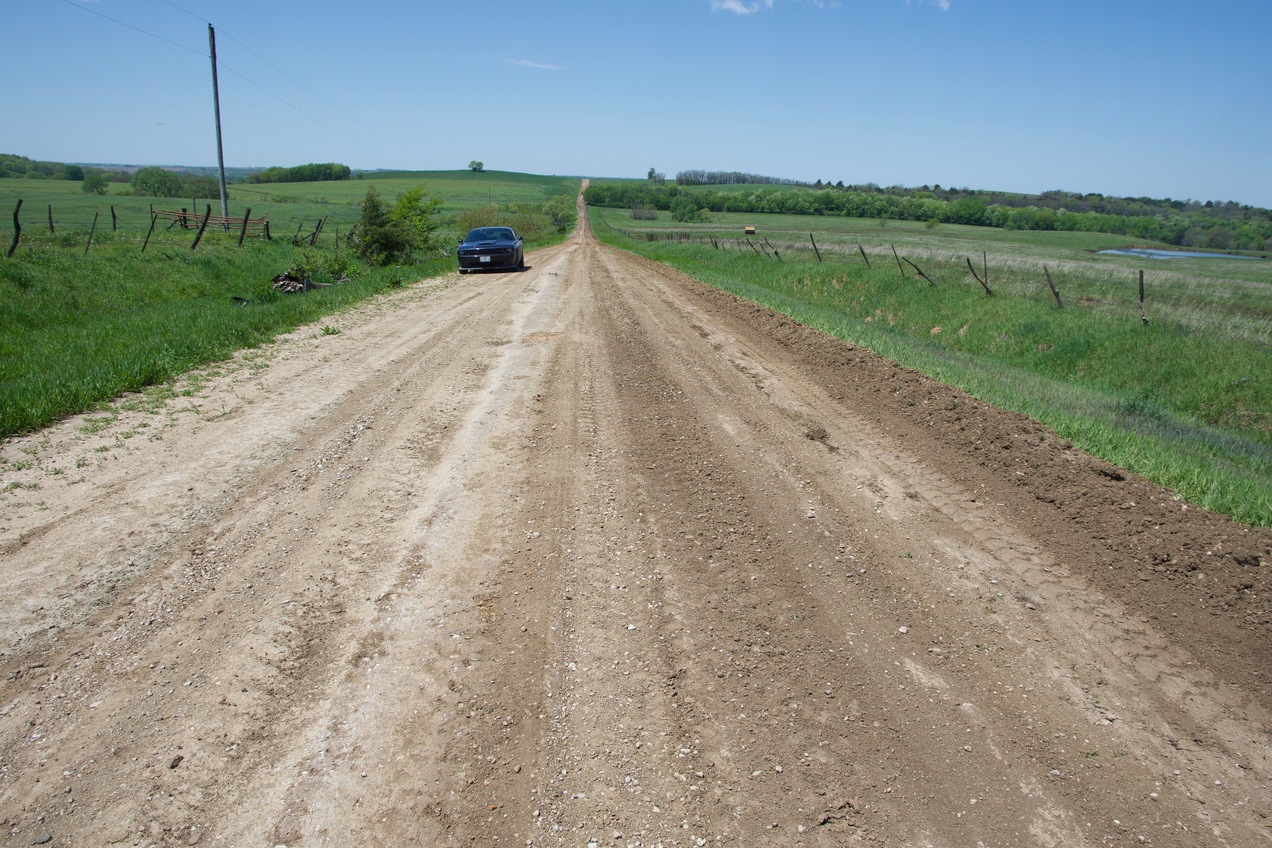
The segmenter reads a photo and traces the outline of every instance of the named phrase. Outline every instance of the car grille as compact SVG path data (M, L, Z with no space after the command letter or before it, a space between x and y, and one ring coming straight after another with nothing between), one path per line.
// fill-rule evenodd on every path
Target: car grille
M459 251L459 255L464 256L497 255L508 255L514 252L513 248L502 247L498 248L482 248L464 249Z

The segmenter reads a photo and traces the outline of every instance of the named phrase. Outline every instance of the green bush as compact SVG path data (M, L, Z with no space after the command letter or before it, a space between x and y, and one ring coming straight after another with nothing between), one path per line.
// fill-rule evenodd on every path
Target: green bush
M373 186L369 188L362 203L359 221L350 238L350 245L363 259L373 264L384 265L415 260L437 255L441 252L433 217L442 204L441 198L427 196L424 186L420 185L407 190L400 195L392 207L388 207L379 191Z
M566 217L558 206L552 207L555 198L546 204L523 203L504 206L486 206L468 209L458 215L456 220L460 233L466 233L475 228L490 226L508 226L528 242L539 240L554 232L565 232L574 222L575 216ZM544 208L554 208L554 214L547 213Z

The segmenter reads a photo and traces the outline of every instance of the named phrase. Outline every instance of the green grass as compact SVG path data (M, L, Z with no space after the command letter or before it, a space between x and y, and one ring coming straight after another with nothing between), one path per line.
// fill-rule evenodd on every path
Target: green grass
M220 360L388 289L454 270L453 257L414 266L374 269L352 260L337 238L349 232L369 185L388 198L423 182L430 193L445 197L438 219L443 244L455 243L446 230L461 209L495 203L540 202L556 194L577 194L579 179L490 172L459 171L367 175L366 179L324 183L231 186L231 215L269 213L275 240L250 239L237 248L237 235L209 231L193 252L194 232L159 227L143 253L151 209L190 207L190 200L158 200L122 194L128 187L114 184L107 196L85 195L77 182L0 178L0 204L6 224L21 198L22 239L13 257L0 256L0 437L39 429L66 415L89 410L124 393L160 386L193 367ZM350 281L298 295L282 295L270 288L272 277L301 264L316 270L315 281L334 281L333 261L352 271ZM307 235L320 217L328 220L317 248L291 246L291 237L298 227ZM13 235L11 226L0 226L0 251L7 251ZM532 244L538 248L564 237L555 234ZM94 215L98 218L90 250L85 251ZM52 207L55 232L48 230L48 207ZM110 207L114 207L118 229L112 229Z
M403 275L411 280L452 270L452 259L409 268L364 269L350 281L300 295L282 295L270 287L272 277L301 262L314 262L314 252L295 249L286 242L248 241L243 248L210 242L191 253L187 244L151 246L144 255L128 241L105 234L86 257L81 247L20 249L11 259L0 259L0 436L35 430L69 414L88 410L111 398L168 381L193 367L230 357L239 349L257 346L286 331L401 284Z
M379 172L366 174L362 178L330 182L270 184L229 184L229 216L240 217L250 208L252 217L268 216L274 238L290 238L300 229L303 235L311 232L319 218L326 218L324 239L332 243L338 234L347 234L359 217L360 205L371 185L390 201L407 189L424 184L429 194L444 198L438 219L442 229L454 229L454 219L461 210L493 202L497 205L543 201L555 195L577 195L580 178L531 175L496 171L434 171L430 172ZM119 231L133 234L140 242L150 225L150 209L204 209L210 204L214 215L220 215L219 198L152 198L132 196L127 184L110 184L107 196L85 195L79 182L9 178L0 180L0 229L4 236L0 249L7 250L11 235L12 212L18 200L22 200L21 221L24 233L48 232L48 209L51 205L56 230L88 233L96 213L98 233L111 229L111 206L115 208Z
M1272 527L1272 262L1209 259L1157 261L1098 255L1099 248L1124 245L1124 239L1100 234L1016 232L979 228L812 217L717 215L712 223L687 225L664 221L634 221L620 210L592 209L593 228L603 239L674 266L692 276L758 302L1004 407L1039 419L1082 448L1166 485L1190 500L1252 524ZM758 242L777 249L784 261L756 255L740 238L743 222L759 226ZM965 258L972 255L978 272L986 252L993 297L987 297L968 271ZM1138 267L1145 267L1149 325L1141 325L1138 303ZM937 288L920 279L908 264L902 277L891 247L938 280ZM703 242L647 241L670 232L715 240L722 250ZM1058 309L1042 273L1047 265L1066 305ZM824 255L821 263L813 254L810 231ZM867 268L856 247L864 246L874 268Z

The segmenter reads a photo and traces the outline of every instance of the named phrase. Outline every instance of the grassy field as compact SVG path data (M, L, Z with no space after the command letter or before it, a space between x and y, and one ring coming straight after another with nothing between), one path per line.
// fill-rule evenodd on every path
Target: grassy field
M143 253L151 209L179 209L190 201L158 200L122 194L125 186L113 186L108 196L86 195L76 182L17 179L0 180L0 252L12 243L11 213L21 198L22 239L12 258L0 253L0 436L35 430L69 414L85 411L122 394L165 385L189 369L222 359L381 292L453 270L454 257L443 257L418 265L372 268L356 259L338 237L348 233L370 184L390 200L421 182L446 201L437 221L444 232L463 208L542 201L557 194L577 194L579 179L468 171L376 175L360 181L231 187L231 216L269 213L274 240L249 239L239 248L236 234L209 232L192 252L193 231L158 227ZM273 276L295 269L329 285L301 295L282 295L271 288ZM293 232L310 233L320 217L328 220L317 246L291 244ZM530 245L542 246L564 237L556 235ZM53 209L54 233L48 227L49 207ZM111 206L119 227L112 230ZM89 249L94 214L98 219Z
M273 184L231 184L228 188L230 217L241 217L250 208L252 217L268 216L273 236L291 238L298 228L310 233L320 217L328 219L323 230L333 240L337 233L347 233L358 218L361 203L371 185L390 201L406 189L425 184L428 193L444 199L438 220L442 227L453 229L455 216L464 209L480 205L540 202L557 195L576 196L581 179L490 171L475 171L375 172L358 179L330 182ZM127 184L110 184L107 196L85 194L77 181L18 179L0 179L0 232L8 236L0 247L7 249L11 233L12 212L19 199L23 201L21 216L23 232L48 231L48 208L52 206L55 229L87 232L98 215L98 232L111 227L111 206L115 208L119 230L144 235L150 224L150 210L196 208L201 212L210 204L214 215L220 215L219 198L160 199L132 196Z
M229 358L239 349L254 347L304 323L312 322L379 292L451 270L453 260L438 260L425 266L373 269L362 266L348 282L296 295L285 295L271 289L271 277L305 262L316 268L324 261L313 251L295 249L285 240L247 242L242 248L211 240L192 253L186 244L153 246L143 255L133 243L106 234L87 256L81 248L21 251L0 263L0 436L38 429L66 415L88 410L117 396L166 383L196 366ZM328 282L333 277L319 273L313 279Z
M824 217L720 215L703 224L634 220L623 210L591 208L592 227L605 240L675 266L694 277L762 303L817 328L862 345L988 401L1038 418L1084 449L1150 477L1196 502L1254 524L1272 525L1272 262L1234 259L1148 259L1098 254L1101 249L1127 246L1125 237L1079 233L1029 232ZM1147 326L1141 321L1138 294L1139 269L1145 270ZM989 297L967 268L970 257L979 273L988 265ZM1061 294L1065 308L1059 309L1044 275L1044 266ZM924 280L898 256L909 259L938 284ZM747 224L758 228L748 244L742 231Z

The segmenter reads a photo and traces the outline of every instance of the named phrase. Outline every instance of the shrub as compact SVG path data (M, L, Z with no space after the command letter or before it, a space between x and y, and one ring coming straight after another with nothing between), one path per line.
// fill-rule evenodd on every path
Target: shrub
M558 197L544 204L523 203L501 207L494 205L471 208L463 211L457 216L456 223L462 234L475 228L489 226L509 226L528 242L543 238L553 231L564 232L576 219L573 206L567 202L568 212L557 203Z
M440 198L427 196L423 185L405 191L390 209L374 185L369 188L363 200L359 221L349 239L351 247L365 260L373 264L385 265L397 262L403 262L439 253L441 249L436 237L433 217L442 202Z

